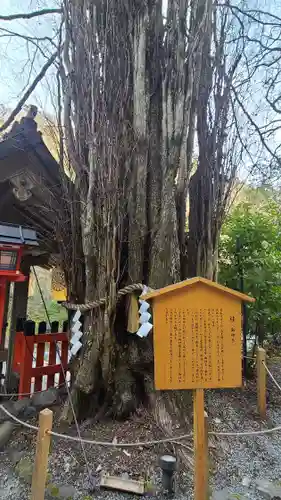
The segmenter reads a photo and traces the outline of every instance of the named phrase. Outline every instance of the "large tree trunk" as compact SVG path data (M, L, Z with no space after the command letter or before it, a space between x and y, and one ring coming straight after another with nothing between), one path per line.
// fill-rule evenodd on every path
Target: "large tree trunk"
M169 431L172 426L171 413L176 413L189 402L189 394L153 394L153 354L152 337L141 339L127 332L128 297L117 302L117 290L125 285L140 282L157 289L186 277L186 202L191 168L198 95L201 79L202 57L210 57L206 47L210 43L211 1L198 0L168 1L166 19L164 20L161 0L114 2L90 2L86 0L65 0L66 38L64 48L64 64L61 69L65 96L65 123L68 150L76 176L76 195L80 201L80 218L85 274L85 302L106 297L105 306L87 313L84 328L83 348L75 367L73 390L73 398L80 415L90 414L102 407L122 418L133 411L141 401L153 405L157 421ZM191 196L191 205L196 202Z
M228 52L226 44L228 29L228 20L227 13L215 10L212 6L212 0L207 0L205 4L205 29L202 35L202 51L201 58L197 59L198 75L198 97L196 109L198 147L199 153L195 172L191 178L189 186L189 220L187 254L188 258L187 273L189 277L198 275L212 279L216 279L219 236L230 193L237 169L237 161L234 156L237 152L236 135L233 131L233 125L236 120L233 116L233 108L230 112L231 88L235 72L241 58L241 52L237 49L233 54Z

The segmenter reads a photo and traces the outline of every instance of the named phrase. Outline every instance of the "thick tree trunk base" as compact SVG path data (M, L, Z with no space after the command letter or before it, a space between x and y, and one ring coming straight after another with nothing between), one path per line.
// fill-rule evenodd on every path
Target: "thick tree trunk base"
M65 403L61 417L62 421L68 424L74 423L73 409L79 421L86 419L99 420L103 418L126 419L136 411L138 407L145 406L150 409L157 426L166 437L172 437L178 434L178 428L183 429L183 433L192 432L192 391L155 391L153 382L152 367L151 363L144 364L143 359L147 356L150 361L150 356L145 349L141 349L141 357L138 342L132 343L126 354L118 364L114 372L112 385L105 390L100 387L99 392L94 391L89 394L85 394L74 384L71 391L72 406L68 399ZM185 467L193 467L193 461L191 447L185 444L173 442L173 446L178 446L178 452ZM146 348L150 347L148 342Z
M103 334L101 317L97 317L95 324L89 325L87 338L85 344L89 346L88 351L83 353L83 362L75 361L72 367L72 375L71 402L67 399L60 419L69 424L74 421L73 412L79 421L104 417L118 419L126 419L130 416L140 407L149 408L158 426L166 437L174 437L180 427L187 434L191 428L192 402L192 391L177 391L155 392L153 378L153 349L151 338L141 339L133 334L129 335L119 322L121 318L117 317L116 325L117 333L109 337ZM192 466L192 458L189 450L174 443L174 446L179 446L180 454L186 466ZM105 359L108 367L108 358L110 358L109 370L104 368L103 364ZM108 340L113 339L109 345ZM103 341L107 338L107 344ZM121 319L126 315L122 314Z

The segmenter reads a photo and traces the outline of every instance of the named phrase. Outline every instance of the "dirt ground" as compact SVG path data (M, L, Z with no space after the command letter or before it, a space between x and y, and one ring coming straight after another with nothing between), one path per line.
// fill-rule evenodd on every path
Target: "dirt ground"
M136 497L112 491L104 491L99 488L100 474L106 473L134 479L145 479L148 486L150 498L165 498L164 492L161 487L161 471L158 465L159 456L168 453L174 454L178 457L179 445L163 444L151 447L138 446L124 450L113 447L101 447L85 445L87 465L79 443L70 441L53 439L50 456L47 498L69 498L84 500L93 498L113 500L125 499L130 500ZM210 498L235 498L255 500L262 498L256 488L256 481L263 479L279 484L281 477L281 432L261 436L221 438L210 437ZM261 421L257 413L255 381L251 382L243 389L206 392L206 407L209 418L209 429L215 431L232 431L257 430L281 425L281 392L268 380L268 409L266 422ZM36 440L36 434L32 431L17 427L9 443L0 456L0 498L8 500L24 500L29 498L31 472ZM108 421L93 425L90 421L83 423L81 430L83 437L108 442L130 442L160 439L164 437L147 411L143 409L126 422ZM174 500L192 499L193 473L178 460L177 486ZM271 361L270 366L277 379L281 383L281 360ZM193 429L174 428L175 437ZM182 442L186 449L192 449L192 439L187 439ZM66 430L59 426L55 417L55 427L60 433ZM76 428L67 429L67 434L76 435Z

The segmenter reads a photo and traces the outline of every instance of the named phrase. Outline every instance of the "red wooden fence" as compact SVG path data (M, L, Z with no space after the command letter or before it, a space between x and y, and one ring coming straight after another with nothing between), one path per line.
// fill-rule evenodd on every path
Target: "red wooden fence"
M17 332L15 342L13 364L13 371L18 372L20 376L19 391L20 394L27 394L32 392L31 389L32 380L34 377L34 392L43 390L42 384L43 376L47 375L47 388L54 386L55 374L59 373L59 385L64 382L63 369L66 372L68 368L68 338L66 333L56 333L32 335L26 335L22 332ZM46 346L48 344L46 352L49 352L47 365L45 365L44 355ZM58 351L60 360L58 364L56 359ZM20 399L25 396L19 396Z

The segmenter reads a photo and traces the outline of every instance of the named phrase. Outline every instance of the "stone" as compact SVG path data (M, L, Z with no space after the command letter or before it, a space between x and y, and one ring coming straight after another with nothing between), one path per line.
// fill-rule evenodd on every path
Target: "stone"
M52 387L45 391L37 393L32 396L31 401L32 406L39 410L52 406L58 403L59 401L58 389Z
M14 429L15 428L15 424L13 422L9 421L4 421L0 426L0 449L4 447L7 443L11 437Z
M24 398L14 402L14 414L16 415L20 415L30 406L31 402L30 398Z
M38 412L35 407L31 406L28 406L24 411L21 418L24 420L27 420L32 418L36 416Z
M25 453L24 451L20 451L15 449L11 449L9 450L8 451L8 456L10 461L15 465L17 465L23 457Z
M30 405L30 398L23 398L23 399L12 402L13 401L8 401L3 404L3 405L11 414L15 416L20 417L24 412ZM0 411L0 423L11 419L4 411Z
M67 473L69 473L72 467L71 465L71 461L66 457L64 457L64 471Z
M256 480L256 484L257 490L263 494L267 498L272 500L276 500L280 499L281 500L281 486L280 484L276 484L268 480L264 479L258 479L260 480Z
M251 478L250 478L246 476L242 478L242 485L248 488L250 486L251 482Z
M66 486L60 486L59 489L59 498L61 499L65 499L69 500L74 499L74 498L76 495L76 490L73 486L69 486L65 485Z
M14 402L10 401L7 401L3 403L1 401L1 403L5 409L6 408L10 413L14 414L13 412L14 406ZM9 420L9 418L6 413L2 410L0 408L0 423L4 422L8 420Z
M224 488L223 490L214 491L211 498L213 499L211 500L246 500L246 498L244 495L237 493L232 493L228 488Z
M226 489L225 489L218 491L214 491L211 498L213 499L211 500L228 500L229 496L228 498L229 491Z
M54 499L61 500L72 500L77 497L77 491L74 486L68 485L62 485L50 484L48 487L47 493L47 497L51 499L56 498Z
M28 484L31 484L32 480L33 466L31 459L27 457L23 457L18 463L15 468L16 473L17 473L20 478L21 479Z

